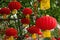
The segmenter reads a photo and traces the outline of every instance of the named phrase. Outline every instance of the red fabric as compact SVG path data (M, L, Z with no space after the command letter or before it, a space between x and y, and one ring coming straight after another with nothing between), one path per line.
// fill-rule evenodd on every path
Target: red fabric
M1 8L0 13L1 14L6 14L6 15L10 14L10 9L8 8Z
M17 10L21 8L22 6L20 2L10 2L8 5L9 9L12 10L16 9Z
M12 28L8 28L5 33L7 37L8 36L14 36L15 37L18 33L16 29Z
M37 34L41 34L41 33L40 29L34 26L29 27L31 28L27 28L27 31L32 34L36 33Z
M21 19L21 23L24 24L29 24L30 22L30 20L26 18L22 18L24 19Z
M26 9L22 9L24 10L22 11L24 15L28 15L27 14L31 15L32 13L32 9L28 8L24 8Z
M50 16L42 16L44 17L40 17L40 18L36 20L36 26L41 29L44 30L50 30L56 27L57 26L57 22L56 19Z

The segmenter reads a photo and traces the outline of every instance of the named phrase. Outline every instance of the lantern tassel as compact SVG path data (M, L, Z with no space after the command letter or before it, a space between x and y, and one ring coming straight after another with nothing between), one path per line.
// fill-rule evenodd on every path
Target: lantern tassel
M25 27L29 24L23 24L23 27Z
M13 11L12 9L12 14L17 14L18 12L15 8Z
M32 34L32 38L35 40L37 37L37 35L36 34Z
M51 37L51 33L50 30L45 30L43 33L43 37L46 38L46 37L50 38Z
M30 15L28 14L27 13L26 18L30 20Z
M3 19L6 19L7 15L5 13L3 16Z
M14 37L12 36L7 40L14 40Z

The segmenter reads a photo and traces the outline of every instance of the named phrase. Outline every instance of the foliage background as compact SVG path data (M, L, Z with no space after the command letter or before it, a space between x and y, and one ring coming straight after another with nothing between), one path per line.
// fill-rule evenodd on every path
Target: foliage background
M44 10L40 10L40 4L37 0L38 5L37 10L38 15L36 16L40 17L40 16L45 14L45 13L56 18L59 24L60 22L60 0L51 0L51 8L47 10L43 11ZM35 1L36 0L16 0L20 2L21 2L22 6L22 7L19 11L20 18L21 16L23 19L24 16L21 11L24 9L22 8L28 7L32 8L34 11L34 6L33 5ZM12 0L0 0L0 8L5 7L7 7L8 3ZM57 27L53 32L56 38L57 36L58 38L58 34L55 34L59 31L57 31ZM33 16L32 14L31 16L31 23L33 26L34 23L32 19L34 18L32 18ZM13 24L8 25L11 27L16 27L14 26L12 25L15 25L15 24L11 23ZM16 26L17 27L18 24L16 24ZM22 30L19 31L22 32ZM23 15L23 16L22 17L22 15ZM20 25L21 24L19 24L19 25Z

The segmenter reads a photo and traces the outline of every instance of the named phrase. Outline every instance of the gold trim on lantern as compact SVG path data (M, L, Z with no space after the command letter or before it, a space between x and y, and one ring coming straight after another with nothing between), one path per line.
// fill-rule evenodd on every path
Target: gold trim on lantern
M7 17L7 15L5 14L3 14L3 19L6 19Z
M50 0L41 0L40 4L40 8L41 10L45 10L50 8Z
M37 36L34 32L34 34L32 34L32 38L35 39L37 38Z
M51 31L50 30L46 30L44 31L43 32L43 36L44 38L49 37L50 39L51 35Z
M12 9L12 14L17 14L18 12L15 8L13 11Z
M30 19L30 15L28 13L26 16L27 19Z
M25 27L29 24L23 24L23 27Z
M14 37L12 36L10 36L8 40L14 40Z

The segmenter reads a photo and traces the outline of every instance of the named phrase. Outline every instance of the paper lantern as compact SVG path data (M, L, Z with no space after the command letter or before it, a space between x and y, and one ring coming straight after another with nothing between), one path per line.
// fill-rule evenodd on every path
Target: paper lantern
M0 13L0 14L4 15L5 13L6 15L10 14L10 9L8 8L1 8Z
M21 23L24 24L29 24L30 22L30 20L26 18L22 18L24 19L21 19Z
M24 15L31 15L32 13L32 9L28 8L24 8L22 12L23 12Z
M45 10L50 8L50 0L41 0L40 4L40 8L41 10Z
M0 10L0 14L4 15L3 16L3 19L6 19L8 17L6 16L10 14L10 9L8 8L1 8Z
M11 1L8 5L8 6L10 10L15 10L13 9L19 10L22 6L20 2L14 1L12 3Z
M8 28L5 33L7 37L8 36L14 36L15 37L18 33L16 29L12 28Z
M35 34L40 34L41 36L42 33L39 28L35 27L36 26L32 26L28 28L27 27L27 31L32 34L37 33Z
M57 26L57 22L56 19L50 16L43 16L39 18L36 20L36 27L37 27L43 30L49 30L53 29Z

